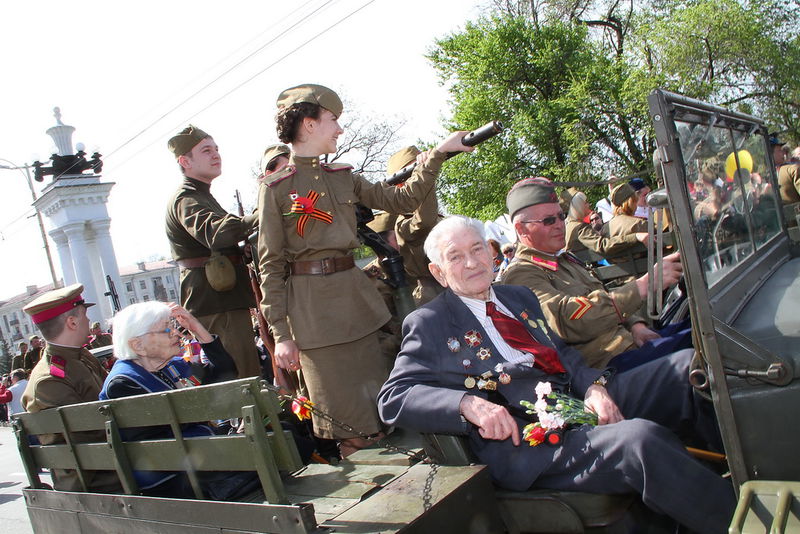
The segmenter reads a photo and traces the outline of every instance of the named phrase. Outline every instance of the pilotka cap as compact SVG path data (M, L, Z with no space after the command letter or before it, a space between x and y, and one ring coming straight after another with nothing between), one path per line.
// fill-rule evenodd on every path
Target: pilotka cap
M623 182L614 188L611 193L611 201L613 205L618 207L623 205L626 200L635 195L635 191L633 187L629 184Z
M84 301L81 295L84 288L83 284L75 284L59 289L50 291L31 301L28 305L23 308L24 312L30 315L34 324L38 324L54 318L80 305L87 307L93 306L95 303L89 303Z
M416 157L421 151L415 146L409 146L402 149L391 156L387 163L387 174L391 175L402 169L411 163L416 161Z
M506 199L506 203L509 214L512 218L520 210L535 205L547 203L558 203L559 199L555 192L555 188L553 182L547 178L541 177L530 177L519 181L515 184L508 193Z
M343 105L338 95L332 90L324 86L312 84L303 84L287 89L280 93L277 102L277 106L279 109L303 102L317 104L333 113L337 118L342 115Z
M188 153L200 142L204 139L211 136L202 130L192 125L190 125L168 140L168 148L177 158Z
M291 152L290 148L286 145L281 143L270 145L264 150L260 165L260 170L263 175L267 172L267 167L272 160L281 155L289 156Z

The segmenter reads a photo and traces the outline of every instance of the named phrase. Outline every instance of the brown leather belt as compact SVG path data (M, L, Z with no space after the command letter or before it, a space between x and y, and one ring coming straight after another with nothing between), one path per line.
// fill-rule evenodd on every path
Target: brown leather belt
M206 263L210 257L198 257L196 258L188 258L177 260L177 264L181 267L187 269L204 267ZM243 259L241 255L226 255L227 258L235 265L243 263Z
M301 261L290 263L290 271L292 275L325 275L347 270L355 267L355 262L353 256L342 256L344 257L328 258L320 260Z

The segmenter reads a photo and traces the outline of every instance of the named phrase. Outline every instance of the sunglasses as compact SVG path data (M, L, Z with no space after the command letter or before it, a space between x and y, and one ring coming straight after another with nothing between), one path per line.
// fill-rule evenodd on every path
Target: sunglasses
M539 220L530 220L520 221L523 223L541 223L545 226L550 226L554 224L558 221L563 221L566 219L567 215L562 212L557 215L549 216Z

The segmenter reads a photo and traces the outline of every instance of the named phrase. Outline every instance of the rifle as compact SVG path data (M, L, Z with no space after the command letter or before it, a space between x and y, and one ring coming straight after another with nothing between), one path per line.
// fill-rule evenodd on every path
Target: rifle
M109 290L103 294L111 298L112 306L115 313L120 311L121 307L119 299L118 294L115 288L115 285L110 275L106 275L106 280Z
M260 303L263 297L260 287L260 276L258 272L258 265L253 254L253 248L248 237L245 241L243 253L247 266L252 290L256 304L255 310L250 311L255 314L257 320L259 335L270 357L272 369L276 384L283 393L296 394L299 390L299 384L296 376L278 366L274 357L275 343L269 330L269 326L260 308ZM239 216L244 216L244 211L238 188L235 193Z

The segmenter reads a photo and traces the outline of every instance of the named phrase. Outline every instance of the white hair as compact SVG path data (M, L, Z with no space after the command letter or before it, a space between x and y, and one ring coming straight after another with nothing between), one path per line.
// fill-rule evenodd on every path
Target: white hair
M454 232L469 230L474 232L485 242L486 238L483 224L478 220L459 215L454 215L445 218L435 225L424 242L424 251L430 262L441 266L442 262L441 243L444 238Z
M112 318L114 356L118 359L123 360L138 359L138 355L129 347L129 340L150 332L155 324L170 317L170 309L168 305L162 302L150 301L130 305L119 312Z

